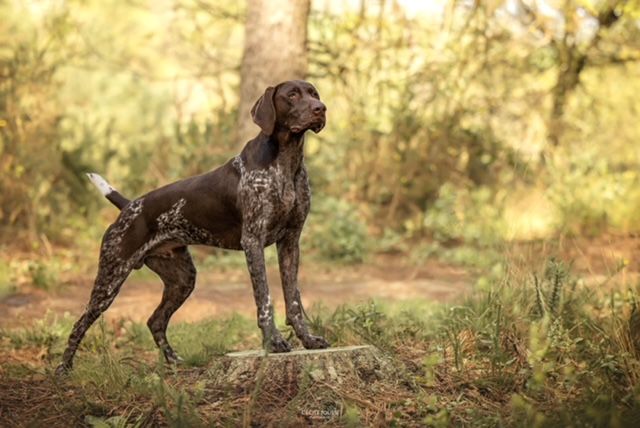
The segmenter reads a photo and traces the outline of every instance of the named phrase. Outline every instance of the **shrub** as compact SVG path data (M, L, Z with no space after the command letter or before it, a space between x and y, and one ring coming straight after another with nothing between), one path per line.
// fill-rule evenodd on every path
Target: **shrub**
M323 259L348 263L358 263L364 260L369 249L368 235L366 226L355 207L343 200L332 197L317 198L313 203L311 214L304 232L303 244L318 254Z
M481 245L491 245L497 243L504 237L505 223L503 216L504 202L504 195L493 191L487 187L479 187L473 190L457 187L449 182L440 187L439 198L426 210L423 226L439 241L461 241Z
M547 191L548 197L557 210L557 229L575 235L583 234L595 236L611 228L625 232L637 231L640 227L640 175L637 171L615 170L606 159L600 158L594 153L578 153L565 164L550 166L550 170L552 182Z

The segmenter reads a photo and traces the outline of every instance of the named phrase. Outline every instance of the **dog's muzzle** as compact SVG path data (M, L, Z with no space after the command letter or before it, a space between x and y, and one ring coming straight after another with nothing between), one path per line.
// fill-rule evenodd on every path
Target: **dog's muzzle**
M325 127L325 120L321 120L323 121L319 121L316 123L311 125L310 129L315 133L317 134L318 133Z
M294 133L301 133L307 130L311 130L315 133L320 132L324 127L326 123L326 119L323 114L322 117L318 116L305 120L301 121L302 124L291 125L289 129Z

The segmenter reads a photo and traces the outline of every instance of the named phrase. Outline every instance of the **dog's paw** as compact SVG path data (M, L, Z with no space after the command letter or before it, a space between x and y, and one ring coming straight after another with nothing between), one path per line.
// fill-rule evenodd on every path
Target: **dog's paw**
M308 335L300 338L303 345L306 349L324 349L329 347L330 345L322 336Z
M164 351L165 361L166 359L167 364L174 365L179 365L184 363L184 359L182 358L171 349L168 349Z
M282 337L275 337L267 343L266 349L268 352L275 353L283 353L290 352L292 348L290 344Z
M62 363L56 368L55 372L55 376L58 377L62 377L67 375L71 369L71 366L64 363Z

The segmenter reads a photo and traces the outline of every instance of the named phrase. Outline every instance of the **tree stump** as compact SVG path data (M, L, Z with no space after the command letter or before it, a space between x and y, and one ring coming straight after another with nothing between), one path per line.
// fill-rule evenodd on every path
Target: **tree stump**
M302 376L308 375L312 381L320 382L325 381L340 384L347 381L366 382L377 380L387 379L394 376L395 372L393 365L377 348L367 345L341 347L318 350L297 350L287 353L272 353L268 354L262 350L245 351L226 354L229 363L225 379L231 384L242 382L248 378L252 378L262 369L269 378L286 378L292 382L294 377L300 382Z
M237 397L245 397L247 407L253 421L268 425L272 423L287 420L292 423L325 422L340 420L351 405L377 413L381 412L383 402L403 399L412 395L412 388L403 366L372 346L365 345L332 348L320 350L296 350L288 353L268 354L261 350L228 353L220 359L215 373L211 373L215 384L214 389L220 388Z

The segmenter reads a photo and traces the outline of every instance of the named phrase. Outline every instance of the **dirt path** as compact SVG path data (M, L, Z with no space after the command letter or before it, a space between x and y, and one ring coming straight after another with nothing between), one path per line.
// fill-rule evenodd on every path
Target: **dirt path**
M435 263L418 268L407 267L388 259L380 259L375 263L361 266L325 269L317 267L303 268L300 273L300 286L304 304L308 307L320 303L330 308L334 308L344 303L364 302L371 298L387 301L422 299L442 302L451 300L468 290L472 281L468 274L462 269ZM196 288L193 294L173 317L174 322L195 321L207 318L223 316L235 312L251 317L255 316L255 307L248 275L244 270L239 269L222 273L206 271L199 272ZM80 278L55 293L32 288L0 300L0 327L9 328L28 325L50 313L60 316L67 312L76 317L80 315L89 298L92 278ZM111 308L104 314L107 319L127 318L140 322L145 322L160 301L162 287L160 279L147 275L131 278L126 282ZM272 267L269 271L269 282L276 312L282 314L284 310L282 294L277 269Z
M330 308L346 303L364 302L371 298L387 301L421 299L443 302L451 301L470 289L474 280L473 275L461 269L431 259L419 267L407 266L406 256L377 255L369 264L349 267L325 267L304 262L300 272L300 285L303 301L307 308L320 303ZM640 277L640 238L635 236L621 237L605 236L595 239L567 238L555 241L514 244L505 253L515 260L515 266L532 265L557 254L585 279L597 284L605 282L622 260L627 268L615 279L629 284ZM224 271L200 267L195 292L172 319L176 321L195 321L206 318L223 316L235 312L251 317L255 317L255 308L248 273L242 268ZM93 277L74 277L64 282L70 283L54 293L32 288L22 289L20 293L0 299L0 329L29 325L35 320L41 320L48 312L60 316L67 312L74 318L79 316L87 302L91 289ZM141 322L146 320L160 301L162 284L151 272L145 275L135 275L126 282L111 308L105 313L106 319L127 318ZM268 266L268 273L270 287L277 314L282 314L284 309L279 277L276 266Z

